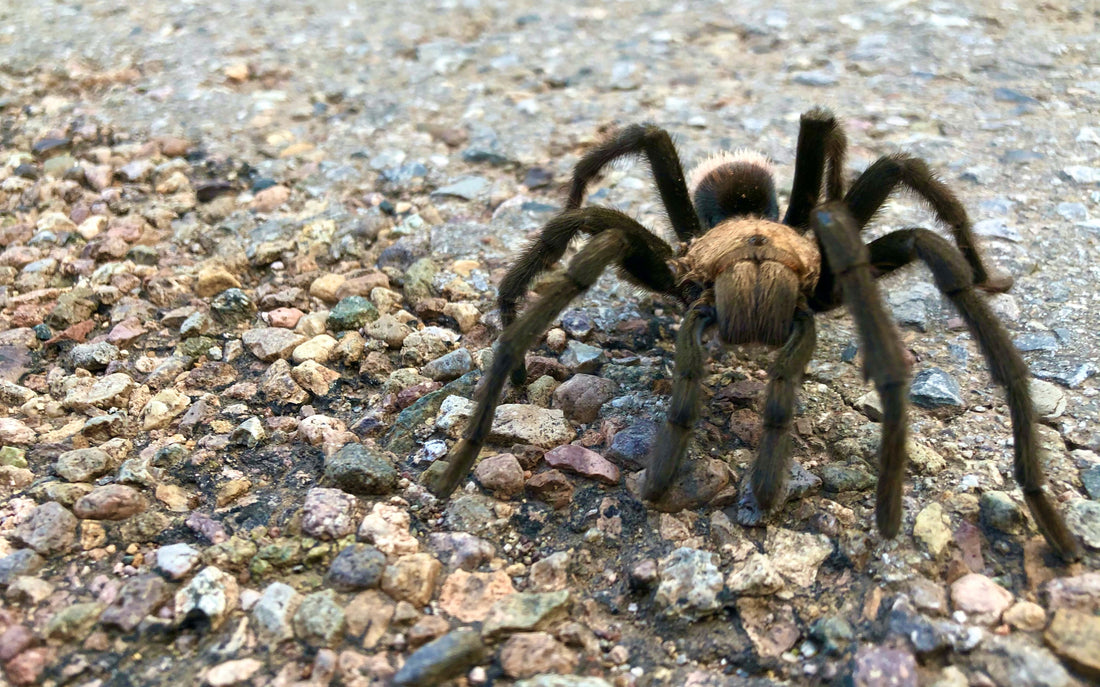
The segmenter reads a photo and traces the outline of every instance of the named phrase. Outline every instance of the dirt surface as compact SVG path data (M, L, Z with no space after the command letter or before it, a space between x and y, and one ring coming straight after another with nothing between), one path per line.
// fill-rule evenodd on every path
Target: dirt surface
M1100 305L1100 36L1096 3L873 3L627 2L580 8L561 3L124 2L2 3L0 11L0 684L143 685L195 684L494 685L1075 685L1100 681ZM878 416L852 320L841 312L818 317L818 348L806 374L792 435L797 469L790 501L758 528L739 525L736 498L757 444L770 351L712 349L684 508L663 513L637 499L637 478L667 405L679 308L607 276L568 309L531 353L529 386L506 391L507 412L474 475L447 503L435 499L418 480L460 435L499 328L495 288L523 244L560 208L573 164L612 127L649 120L671 131L687 167L720 150L750 147L771 158L784 206L801 113L820 105L842 116L849 139L848 180L882 155L903 151L922 156L965 203L989 260L1016 279L1012 291L989 299L1031 368L1049 490L1085 552L1081 563L1061 565L1038 534L1013 477L1010 413L964 325L921 267L881 282L913 365L910 462L901 535L885 542L873 526ZM622 163L590 187L589 201L618 208L672 238L645 163ZM879 214L867 237L903 226L937 226L917 200L900 195Z

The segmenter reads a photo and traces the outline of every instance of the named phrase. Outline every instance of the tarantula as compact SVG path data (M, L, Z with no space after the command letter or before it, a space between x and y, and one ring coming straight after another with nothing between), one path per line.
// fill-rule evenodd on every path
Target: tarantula
M954 303L989 364L993 378L1005 388L1013 425L1016 479L1041 532L1063 560L1077 559L1079 548L1044 491L1027 368L999 321L976 291L1005 292L1013 279L993 273L984 265L962 204L920 159L899 153L877 159L845 192L843 176L847 140L832 112L815 108L801 116L790 202L781 221L771 166L763 156L742 151L718 154L694 168L686 183L679 158L668 132L651 124L633 125L616 131L582 157L575 168L566 208L546 225L501 282L498 299L504 327L491 366L479 386L479 402L463 437L449 454L445 468L432 472L427 483L437 496L447 497L468 472L486 439L505 381L525 382L525 353L574 298L586 291L609 265L628 281L679 302L686 309L676 340L672 395L664 430L658 433L643 483L643 497L653 500L665 494L685 454L700 411L704 362L703 336L712 326L724 344L758 343L780 348L769 370L761 443L748 475L748 494L765 514L783 501L790 464L790 432L796 391L815 347L814 314L847 305L859 329L866 376L873 380L883 406L875 521L883 537L894 538L900 529L906 452L906 404L910 366L874 280L918 259L926 263L938 287ZM645 155L680 247L678 251L625 213L599 206L581 207L587 185L606 165L623 156ZM904 228L865 244L859 233L898 187L917 193L952 232L957 247L926 228ZM591 237L562 274L548 283L540 297L517 319L517 305L534 279L561 259L569 243L581 232Z

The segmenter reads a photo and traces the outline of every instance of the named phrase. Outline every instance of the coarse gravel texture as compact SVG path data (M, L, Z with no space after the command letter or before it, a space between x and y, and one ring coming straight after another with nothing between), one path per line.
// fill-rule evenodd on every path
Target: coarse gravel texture
M0 685L483 685L562 686L831 684L882 685L1080 685L1100 680L1100 266L1100 11L1090 1L941 3L619 2L586 8L558 2L118 2L0 4ZM713 349L704 386L707 398L691 452L690 489L675 489L662 513L636 498L638 475L667 403L678 309L607 276L565 312L532 352L528 387L508 390L483 461L449 503L438 502L417 480L461 433L499 326L494 291L516 252L563 203L561 188L582 152L612 126L650 120L672 132L687 165L716 150L750 146L774 160L779 189L789 187L799 113L821 104L843 116L850 142L849 179L881 155L903 150L924 157L966 204L989 261L1016 278L1012 292L989 299L1031 367L1050 491L1084 547L1080 564L1059 565L1035 529L1013 478L1009 413L965 327L921 267L882 282L917 377L902 534L884 542L872 526L879 405L867 383L852 321L841 312L818 318L819 344L799 397L791 500L760 527L739 526L735 499L759 436L769 351ZM590 201L620 208L664 235L670 233L644 163L614 165L590 190ZM934 222L915 199L899 195L867 234Z

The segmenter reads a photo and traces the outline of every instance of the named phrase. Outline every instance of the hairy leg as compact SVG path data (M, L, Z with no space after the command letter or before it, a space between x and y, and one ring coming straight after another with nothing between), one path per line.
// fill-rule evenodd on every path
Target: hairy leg
M686 452L695 423L699 417L701 398L701 381L704 371L705 352L702 343L703 330L713 321L713 307L700 303L689 309L681 324L676 343L672 395L663 431L659 433L651 453L642 492L645 499L658 500L667 490L673 479Z
M809 224L809 213L819 202L823 177L826 181L826 200L837 200L844 194L842 177L847 144L845 135L834 115L826 109L816 108L802 114L795 163L795 171L788 208L783 220L785 225L806 229Z
M860 240L858 224L843 203L833 202L822 206L811 213L811 223L823 252L859 330L865 357L866 372L875 385L883 406L883 433L879 457L879 477L876 502L876 520L879 531L887 538L895 537L900 529L906 458L906 394L908 386L908 370L899 336L888 314L874 279L867 246Z
M515 264L504 277L498 290L498 302L504 326L509 326L515 319L519 300L525 295L531 282L561 259L571 241L580 233L594 235L613 229L626 234L631 242L641 247L630 265L625 267L628 277L641 285L653 290L674 295L675 281L652 282L663 278L661 272L654 273L654 261L663 264L673 253L672 247L633 219L613 209L601 207L590 207L561 212L547 223L536 238L523 252Z
M598 233L571 261L565 273L548 286L544 294L502 333L497 345L491 366L483 378L477 392L478 404L462 439L453 448L447 458L447 468L429 488L440 498L448 496L468 473L490 431L494 414L506 380L514 370L523 366L525 354L549 325L574 298L590 288L608 266L615 265L633 277L645 267L653 271L645 275L652 283L674 283L670 269L652 253L646 244L635 242L631 233L613 225L610 230ZM631 218L608 210L622 221L637 224Z
M953 192L934 175L923 160L909 155L897 154L880 158L863 172L848 191L845 200L858 227L861 231L899 186L912 190L930 205L938 220L950 228L960 251L972 270L977 287L990 292L1005 292L1012 286L1011 276L995 273L985 267L965 209Z
M703 233L686 185L681 161L669 134L664 130L652 124L635 124L620 129L585 154L575 167L566 209L580 208L588 183L607 165L621 157L644 154L648 160L660 195L672 226L679 239L685 242Z
M579 234L597 235L610 230L621 232L631 244L631 250L626 252L620 266L622 276L638 285L662 294L679 295L676 282L665 262L674 254L671 246L631 218L613 209L601 207L589 207L564 211L549 221L532 244L525 250L503 279L498 290L498 304L505 329L515 322L519 300L526 295L530 283L539 275L560 260L571 240ZM523 384L526 372L522 364L513 371L512 379L515 384Z
M803 307L796 312L790 336L779 352L770 368L764 414L764 431L758 451L750 472L751 491L761 511L766 512L778 505L784 493L790 466L790 426L793 419L796 396L805 368L812 356L817 341L813 313Z
M1079 558L1078 547L1060 515L1042 490L1043 476L1035 428L1035 416L1029 389L1030 372L1001 323L975 291L971 271L963 257L950 243L933 232L920 228L895 231L880 238L870 244L870 259L873 264L894 267L919 259L929 267L939 289L950 298L968 325L992 372L994 380L1005 388L1013 426L1016 481L1021 485L1025 499L1040 530L1055 551L1067 562Z

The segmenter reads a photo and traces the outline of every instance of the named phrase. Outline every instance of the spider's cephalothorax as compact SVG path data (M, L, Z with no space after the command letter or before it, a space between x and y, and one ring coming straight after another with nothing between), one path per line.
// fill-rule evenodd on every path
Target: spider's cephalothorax
M690 175L689 191L707 232L691 241L683 258L676 263L682 280L698 292L713 291L717 329L723 342L729 344L756 343L778 346L786 342L801 294L814 290L820 273L820 254L815 243L801 233L777 221L778 210L770 164L756 153L739 152L719 155L698 166Z
M462 439L438 468L425 474L429 486L439 497L449 495L467 474L489 434L494 412L507 379L521 385L525 379L525 353L574 298L588 289L608 266L628 281L678 301L686 311L677 337L672 393L664 431L658 433L643 484L643 496L657 500L668 490L684 457L701 407L705 332L713 326L723 343L760 343L780 348L771 366L763 413L764 431L742 497L746 511L767 512L783 501L790 464L790 431L797 387L815 346L814 313L847 305L859 329L867 376L875 383L883 408L876 510L877 528L889 538L900 531L906 440L906 404L909 370L896 332L874 280L918 259L928 265L937 286L958 308L990 367L993 379L1005 388L1013 426L1016 479L1039 528L1054 550L1066 561L1078 557L1078 546L1044 491L1027 367L978 290L1001 292L1011 287L1012 279L988 272L977 248L966 213L953 193L917 158L898 154L878 159L845 191L843 178L846 138L831 112L817 108L802 115L789 205L781 220L769 162L757 154L742 152L717 154L694 169L688 182L668 133L652 125L634 125L618 130L582 157L575 169L566 208L546 225L501 282L498 299L504 330L478 391L478 405ZM582 205L587 184L610 162L628 155L645 155L681 249L677 250L625 214L608 208ZM924 228L901 229L865 244L859 233L898 187L917 193L952 233L955 244ZM549 281L536 300L517 318L517 307L533 280L560 260L572 239L582 233L591 237L561 275Z

